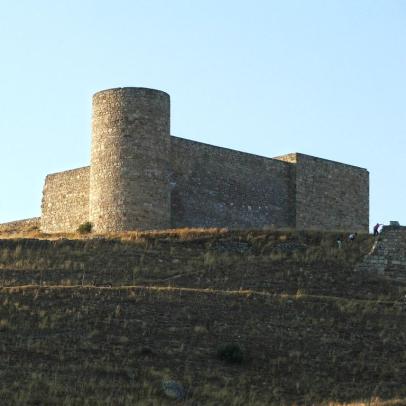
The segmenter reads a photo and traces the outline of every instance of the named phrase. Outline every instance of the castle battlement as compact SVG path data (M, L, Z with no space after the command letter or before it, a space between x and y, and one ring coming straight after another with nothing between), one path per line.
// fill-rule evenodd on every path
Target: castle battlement
M104 90L93 95L92 146L90 166L48 175L45 181L42 204L41 230L48 233L75 231L81 223L91 221L96 232L193 227L260 228L271 226L301 229L368 231L369 221L369 172L365 169L298 153L272 158L268 158L171 136L170 131L170 98L167 93L154 89L128 87Z

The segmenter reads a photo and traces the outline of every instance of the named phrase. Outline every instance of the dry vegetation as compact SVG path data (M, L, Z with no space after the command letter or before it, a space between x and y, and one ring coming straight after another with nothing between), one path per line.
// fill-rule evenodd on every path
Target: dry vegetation
M61 405L307 405L398 406L406 403L406 287L393 281L354 272L354 265L371 248L372 238L366 235L352 243L345 241L341 250L336 245L337 234L281 231L176 230L93 236L71 235L47 237L36 230L3 230L0 242L0 336L1 366L0 397L4 404ZM245 355L242 364L229 364L217 358L217 349L226 343L237 344ZM165 398L161 382L168 379L181 383L187 392L184 400L178 401Z

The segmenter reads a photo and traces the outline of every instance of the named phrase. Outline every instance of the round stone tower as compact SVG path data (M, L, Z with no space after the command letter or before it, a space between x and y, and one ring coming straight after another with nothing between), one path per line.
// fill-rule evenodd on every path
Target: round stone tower
M91 154L89 216L95 232L124 231L139 229L161 229L170 227L169 151L170 135L170 99L167 93L153 89L128 87L105 90L97 93L93 97L92 143Z

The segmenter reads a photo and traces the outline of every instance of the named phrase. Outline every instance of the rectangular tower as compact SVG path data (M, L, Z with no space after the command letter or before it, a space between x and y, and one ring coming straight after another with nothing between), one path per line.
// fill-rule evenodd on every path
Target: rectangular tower
M359 232L368 232L369 226L369 172L363 168L298 153L294 153L275 158L294 164L295 170L292 179L295 198L295 218L296 229L301 230L305 229L330 230L339 230Z

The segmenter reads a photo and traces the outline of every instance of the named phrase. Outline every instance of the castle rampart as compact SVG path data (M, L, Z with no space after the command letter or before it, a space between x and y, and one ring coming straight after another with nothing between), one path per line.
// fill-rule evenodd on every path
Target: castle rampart
M41 229L46 232L75 231L82 222L91 221L96 232L190 227L260 228L270 226L302 229L368 231L369 203L369 175L366 169L296 153L272 159L170 136L170 97L164 92L142 88L117 88L96 93L93 99L93 125L91 166L46 176L42 208Z
M259 228L272 225L279 227L294 227L294 219L292 215L294 210L294 197L290 193L290 181L292 174L293 166L281 161L223 148L171 136L171 195L172 227L222 227L226 226L232 228Z

